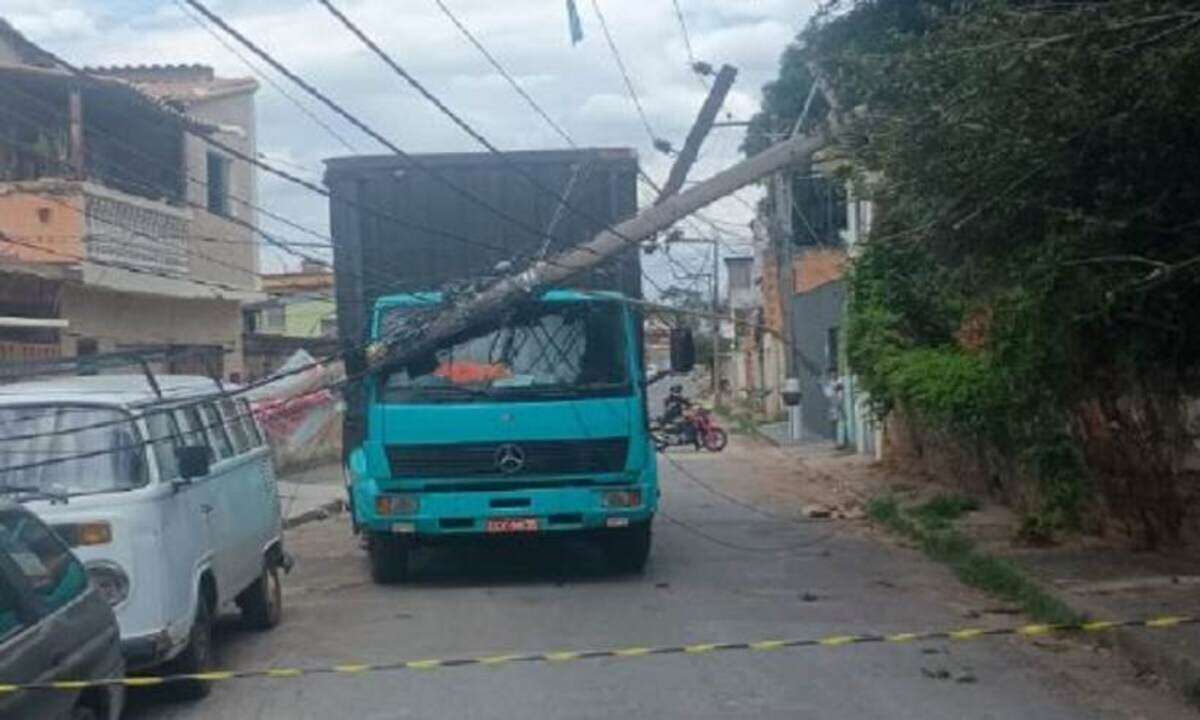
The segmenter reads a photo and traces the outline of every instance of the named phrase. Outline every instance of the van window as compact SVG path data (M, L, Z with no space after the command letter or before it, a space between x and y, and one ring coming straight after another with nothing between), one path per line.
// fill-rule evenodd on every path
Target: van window
M6 452L0 453L0 476L5 484L33 487L43 491L67 494L85 494L126 490L142 486L147 482L145 440L128 413L121 409L88 405L38 405L0 407L0 442Z
M2 512L0 516L0 549L10 557L27 580L47 611L55 611L83 593L87 586L88 580L85 570L64 544L41 522L31 515L21 512Z
M236 402L241 413L250 438L252 447L258 447L262 445L264 441L260 430L252 412L249 403L244 399L240 399Z
M233 400L227 398L220 401L221 413L225 420L236 453L241 454L246 452L251 448L250 437L239 410Z
M216 406L211 403L204 403L199 406L203 422L211 441L210 443L214 450L217 460L223 460L233 456L233 448L221 417L217 410Z
M161 481L168 482L177 479L179 475L178 463L176 455L176 450L179 445L178 440L178 434L174 419L168 410L150 414L146 418L150 441L157 464Z

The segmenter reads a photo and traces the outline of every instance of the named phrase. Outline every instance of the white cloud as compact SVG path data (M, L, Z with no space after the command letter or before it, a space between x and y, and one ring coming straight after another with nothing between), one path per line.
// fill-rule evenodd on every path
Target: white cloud
M672 160L654 150L629 99L589 0L578 0L586 38L572 48L562 0L445 0L458 16L581 145L636 147L644 168L656 178L664 178ZM285 0L208 0L214 11L404 148L415 152L481 150L472 140L418 96L316 3ZM563 143L519 98L438 10L433 0L343 0L337 5L451 107L502 148L560 147ZM6 0L4 13L21 32L68 59L85 64L201 62L214 65L221 75L250 75L245 65L171 3L154 0ZM739 67L739 79L723 110L736 119L747 119L758 107L761 86L776 75L778 56L810 13L815 0L680 0L697 57L716 65L727 62ZM689 69L679 24L669 0L602 0L601 6L655 132L679 147L705 95ZM265 83L258 96L260 142L265 151L320 173L322 160L348 151ZM325 199L266 176L261 181L262 203L314 228L328 226ZM702 178L737 160L741 129L718 129L711 136L691 177ZM366 153L386 152L306 96L301 100ZM744 226L751 213L735 200L723 200L705 213L716 219ZM749 188L740 195L753 202L758 192ZM280 80L298 98L303 92Z

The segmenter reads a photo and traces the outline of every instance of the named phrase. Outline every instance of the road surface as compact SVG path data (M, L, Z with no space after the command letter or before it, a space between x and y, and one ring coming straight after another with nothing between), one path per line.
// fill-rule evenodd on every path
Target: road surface
M366 560L342 517L303 526L287 537L299 564L286 580L285 623L267 634L250 633L228 620L217 635L221 660L226 667L298 666L665 644L753 640L1012 624L1020 619L1007 616L963 617L996 604L962 589L946 570L847 523L785 520L748 509L697 484L688 474L735 498L751 483L762 454L741 446L722 456L673 451L677 466L662 461L665 515L659 517L651 561L644 576L612 577L598 554L586 546L429 551L420 556L417 577L404 586L377 586L369 578ZM1032 642L1010 638L973 641L829 647L761 652L731 652L335 676L225 681L208 698L194 704L174 703L161 692L135 692L129 718L677 718L1014 718L1180 717L1188 712L1164 691L1139 685L1121 659L1071 642Z

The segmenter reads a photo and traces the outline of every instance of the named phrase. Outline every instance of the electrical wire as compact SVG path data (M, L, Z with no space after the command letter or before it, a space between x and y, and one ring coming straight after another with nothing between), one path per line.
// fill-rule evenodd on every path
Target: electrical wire
M343 146L351 153L359 153L358 149L343 136L334 129L297 98L292 95L279 83L259 68L199 18L194 15L181 0L174 0L176 4L185 15L249 68L257 76L270 85L306 116Z
M466 38L502 76L508 83L545 122L569 145L574 148L578 147L575 142L570 136L537 102L518 82L493 55L456 16L442 0L434 0L443 13L458 29Z
M634 87L632 80L608 27L605 17L600 7L598 0L592 0L592 6L600 24L605 39L624 81L625 86L645 130L651 141L653 147L657 149L670 146L666 141L659 139L650 124L640 99Z
M559 203L556 207L568 210L586 222L605 229L635 248L639 240L625 235L612 225L594 217L571 204L568 197L549 187L517 163L449 107L438 97L427 88L372 39L356 24L333 4L332 0L316 0L324 7L376 56L461 129L503 163L508 168L528 182L535 189ZM544 248L548 249L555 238L549 230L539 232L546 240ZM586 245L579 248L591 250ZM196 0L185 0L192 3Z
M700 66L696 59L690 37L690 34L683 13L678 0L671 0L681 32L690 67L694 72L698 82L707 90L709 85L697 69Z

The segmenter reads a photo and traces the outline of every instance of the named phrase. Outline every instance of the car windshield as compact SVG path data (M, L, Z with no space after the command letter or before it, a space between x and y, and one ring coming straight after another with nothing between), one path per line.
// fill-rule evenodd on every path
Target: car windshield
M621 308L614 302L575 301L571 302L537 302L526 305L489 324L483 325L446 343L435 352L386 375L381 382L384 403L465 402L495 400L501 401L604 396L622 393L629 386Z
M76 405L44 405L40 406L16 406L0 408L0 487L19 487L63 495L85 494L124 490L144 485L147 481L143 443L128 413L116 408Z

